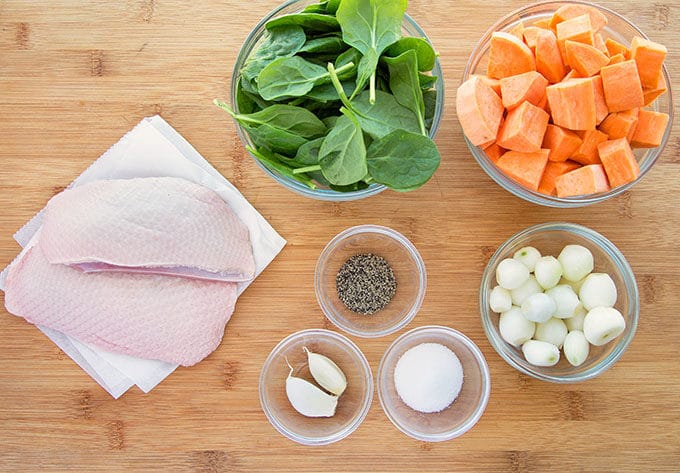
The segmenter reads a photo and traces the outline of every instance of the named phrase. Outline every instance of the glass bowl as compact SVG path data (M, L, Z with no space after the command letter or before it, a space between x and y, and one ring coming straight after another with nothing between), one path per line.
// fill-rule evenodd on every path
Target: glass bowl
M640 174L636 180L606 192L584 196L561 198L537 192L523 186L504 174L485 153L481 147L475 146L464 136L466 142L473 156L485 172L504 189L521 198L533 203L550 207L565 208L581 207L603 201L620 194L633 186L647 174L662 153L669 139L673 122L673 104L670 77L665 65L662 74L667 91L654 102L652 109L669 115L669 121L660 146L649 149L633 149L640 167ZM600 31L605 39L609 37L627 46L635 35L646 38L645 34L625 17L607 8L592 3L572 0L573 1L551 1L535 3L514 11L501 19L490 28L476 45L468 61L463 76L463 82L475 74L485 74L488 61L491 36L493 32L510 30L520 22L528 25L537 20L550 17L561 6L568 4L582 4L591 6L597 9L607 17L609 23Z
M371 225L362 225L349 228L335 236L322 251L317 262L314 281L317 300L326 317L339 328L355 336L370 338L385 336L406 326L417 313L423 301L427 284L425 267L421 257L414 245L403 235L387 227ZM382 310L370 315L365 315L349 310L339 298L336 283L336 277L340 268L352 255L370 253L383 257L391 267L397 282L397 288L394 297Z
M264 363L259 380L259 395L262 408L267 418L277 431L292 440L305 445L326 445L345 438L358 428L368 413L373 397L373 379L370 367L364 355L354 343L343 335L323 329L311 329L292 334L281 341L271 352ZM292 406L286 394L286 380L290 371L288 363L294 368L293 375L314 382L309 371L306 353L303 346L313 352L323 354L335 362L347 377L347 388L339 398L335 416L327 418L308 418L297 412Z
M639 314L639 296L635 277L629 264L615 245L602 235L586 227L568 223L547 223L530 227L509 238L491 257L483 273L479 296L479 305L483 327L492 346L505 361L518 370L537 379L557 383L574 383L584 381L598 376L608 369L621 357L632 340L636 330ZM513 255L516 251L525 246L532 246L538 249L542 255L552 255L556 257L566 244L578 244L586 247L592 252L594 259L594 272L604 272L609 274L616 285L618 297L615 307L620 311L626 322L626 327L623 333L614 340L600 347L591 345L589 356L583 364L577 367L572 366L565 358L561 351L559 363L551 367L537 367L527 362L520 350L503 340L498 329L499 315L491 311L489 305L489 293L496 284L495 274L499 262Z
M318 2L317 0L289 0L272 11L259 22L247 37L239 52L232 74L231 85L231 105L235 112L239 112L236 96L239 74L246 60L258 46L266 30L265 26L268 21L280 16L299 12L309 5ZM340 192L320 186L316 189L312 189L297 181L273 171L264 166L256 157L251 154L252 158L260 168L274 180L288 189L304 196L320 200L331 201L352 201L376 195L387 188L383 185L373 183L366 189L349 192ZM439 127L443 115L444 99L444 80L439 58L437 56L432 74L438 78L433 87L437 94L434 116L429 132L430 137L434 139ZM410 15L405 14L401 33L405 36L421 37L431 42L423 30ZM254 146L247 133L239 123L235 121L238 135L244 146Z
M409 331L397 338L388 348L381 360L378 372L378 394L381 405L389 420L401 431L411 437L422 441L433 442L449 440L459 436L471 429L481 417L486 407L490 394L490 373L483 354L472 340L456 330L441 326L422 326ZM397 362L408 349L423 343L437 343L445 346L455 353L461 362L464 375L463 385L457 398L450 406L438 413L420 413L407 406L401 399L396 390L394 379L394 372Z

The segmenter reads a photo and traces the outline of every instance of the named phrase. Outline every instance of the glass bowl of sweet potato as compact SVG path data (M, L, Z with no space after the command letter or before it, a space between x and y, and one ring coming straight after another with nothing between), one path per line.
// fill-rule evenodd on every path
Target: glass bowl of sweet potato
M669 73L664 63L666 47L650 39L630 21L614 11L588 2L574 1L548 1L528 5L502 18L485 33L472 52L456 97L457 112L469 149L483 170L497 183L512 194L539 205L562 208L579 207L603 201L627 191L646 175L663 152L670 135L673 119L673 105Z

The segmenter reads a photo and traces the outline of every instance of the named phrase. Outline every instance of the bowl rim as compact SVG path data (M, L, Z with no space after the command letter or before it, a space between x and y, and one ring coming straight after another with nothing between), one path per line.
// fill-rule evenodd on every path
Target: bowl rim
M507 239L494 253L490 258L483 272L478 298L480 315L484 331L491 345L501 358L512 367L523 373L539 380L561 384L568 384L582 382L597 377L613 366L622 356L634 338L638 324L640 308L639 293L636 279L632 269L625 257L617 247L608 239L596 231L582 225L564 222L549 222L531 226L516 233ZM564 376L556 376L543 373L540 367L527 367L517 362L514 356L509 356L509 344L502 339L498 329L491 319L491 313L488 303L488 294L485 288L493 276L491 269L500 261L501 255L514 245L519 239L546 231L565 231L585 238L605 251L622 275L623 282L629 297L631 317L623 336L619 338L613 351L608 356L592 367L576 374Z
M527 188L516 182L501 172L488 157L482 148L472 144L463 132L463 138L471 154L488 176L502 188L514 195L534 204L556 208L575 208L594 204L616 196L630 189L644 178L664 152L671 135L674 118L673 98L670 73L664 62L662 72L667 89L668 110L669 120L661 142L658 147L648 149L648 155L642 164L638 177L633 181L605 192L586 196L568 197L560 197L547 195ZM590 6L602 11L629 25L633 31L645 39L649 39L645 33L626 17L611 9L595 3L581 0L544 0L529 4L514 10L502 17L489 28L485 32L474 46L466 64L461 82L467 80L481 59L480 53L489 41L492 33L498 30L501 26L514 17L521 17L531 10L539 7L557 4L573 4Z
M427 276L425 264L419 252L413 243L401 233L388 227L370 224L364 224L347 228L336 235L328 242L318 257L314 274L314 288L317 301L326 318L338 328L352 335L364 338L379 338L393 333L401 329L410 323L421 308L427 290ZM343 323L336 315L332 308L322 296L322 288L321 267L328 259L340 242L350 237L361 234L369 234L371 233L378 234L390 238L399 243L405 248L415 261L419 276L419 286L417 295L410 308L396 324L379 331L369 331L358 329L350 324Z
M281 434L291 440L304 445L311 446L327 445L344 439L356 430L365 419L370 409L373 400L374 382L371 368L364 354L357 345L344 335L330 330L322 329L306 329L291 334L279 341L266 358L260 371L258 392L262 410L272 426ZM265 388L267 382L266 375L274 360L284 345L301 337L314 335L331 338L350 348L360 361L366 384L365 399L358 414L348 426L333 434L321 437L310 437L298 434L287 428L272 414L268 404L268 399Z
M376 195L388 189L384 184L371 183L367 189L349 192L340 192L329 189L311 189L304 185L272 171L263 164L258 159L245 149L245 144L250 143L250 139L239 123L234 120L237 134L243 148L255 163L259 167L277 183L283 187L300 195L322 201L343 202L357 200ZM236 93L240 67L247 58L246 51L246 46L254 42L256 35L265 28L266 23L286 9L305 0L287 0L266 14L250 31L240 48L233 66L230 84L230 103L233 110L238 113L238 105L236 99ZM433 121L430 129L429 137L434 140L444 117L445 82L439 56L437 55L432 73L438 77L434 88L437 92L437 97ZM410 14L405 13L403 22L434 47L429 37Z
M410 330L401 335L390 344L382 356L377 373L377 385L378 397L383 411L393 425L404 434L415 439L428 442L440 442L450 440L460 436L472 429L482 416L488 404L491 391L491 379L489 367L481 350L473 340L461 332L450 327L438 325L425 325ZM438 434L426 434L409 429L402 425L387 406L384 393L383 373L386 368L386 359L399 345L419 335L430 333L443 334L460 342L472 352L482 374L482 381L480 401L473 412L460 427Z

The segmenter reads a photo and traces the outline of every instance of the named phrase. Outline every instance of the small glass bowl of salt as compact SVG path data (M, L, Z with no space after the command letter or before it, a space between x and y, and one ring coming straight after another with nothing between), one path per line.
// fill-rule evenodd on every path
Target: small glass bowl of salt
M456 330L441 326L423 326L404 333L393 342L382 357L377 376L379 400L386 415L397 428L409 436L422 441L435 442L450 440L463 434L472 428L482 416L490 396L490 373L483 354L473 341Z

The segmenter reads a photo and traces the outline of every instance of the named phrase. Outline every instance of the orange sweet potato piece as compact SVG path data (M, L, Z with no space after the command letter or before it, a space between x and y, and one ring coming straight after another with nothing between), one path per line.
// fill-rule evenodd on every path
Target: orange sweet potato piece
M580 75L577 71L572 69L566 74L562 80L562 81L566 81L572 79L584 78L584 77Z
M641 109L639 112L637 126L631 140L631 146L635 148L651 148L659 146L661 144L669 119L669 115L662 113Z
M534 105L538 106L545 95L545 90L549 82L539 73L535 71L530 71L525 73L500 79L501 95L503 104L505 108L509 110L518 106L523 102L527 101Z
M473 76L462 84L458 89L456 99L456 107L458 118L468 140L474 145L479 146L493 141L497 136L504 110L501 99L487 83L478 76Z
M596 122L598 126L602 121L608 116L609 112L606 102L602 83L602 79L600 75L593 76L591 79L593 83L595 94L596 116Z
M598 31L607 25L608 21L605 15L595 8L587 5L575 4L567 4L557 9L554 13L549 25L554 28L560 23L586 14L588 15L594 32Z
M624 137L616 140L609 140L598 145L598 152L610 184L613 187L617 187L633 181L638 177L640 171L638 163L628 142Z
M546 92L554 124L572 130L586 130L596 128L596 116L595 93L593 82L591 79L572 79L567 81L552 85L546 88Z
M609 53L606 47L605 42L603 38L601 33L596 33L594 36L594 45L598 50L602 52L609 57ZM591 21L592 23L592 18Z
M629 49L624 45L608 37L605 41L605 46L608 52L610 57L612 57L618 54L622 54L626 60L629 59L630 53Z
M630 141L638 123L638 115L639 109L631 109L631 110L609 114L599 127L600 131L608 135L609 139L613 140L621 138L626 138Z
M654 102L658 97L667 91L666 86L662 86L654 89L647 90L643 90L644 106L648 106Z
M643 88L650 89L656 88L658 84L667 50L663 45L635 36L631 43L630 58L636 62L641 83Z
M535 50L536 54L536 70L542 74L551 83L556 83L561 81L567 72L558 44L557 39L553 32L549 30L542 30L537 33Z
M609 58L602 52L593 46L569 40L565 41L566 64L579 73L583 77L590 77L598 73L601 68L609 64Z
M526 101L519 106L509 111L508 111L505 121L499 132L497 139L498 145L506 149L510 150L526 152L534 152L540 150L543 139L550 117L543 109L537 107Z
M556 195L556 179L560 176L564 174L580 167L580 164L570 160L565 161L549 161L546 166L540 183L538 188L538 192L548 195Z
M529 47L521 40L512 34L504 32L494 32L491 39L490 46L489 62L486 74L490 77L499 79L526 72L536 70L536 65L533 53Z
M584 165L597 164L601 164L597 148L599 144L608 140L608 136L596 129L581 132L582 145L571 155L570 159Z
M501 156L507 151L496 143L493 143L484 150L486 154L492 162L496 163Z
M530 49L535 50L538 33L543 29L536 26L529 26L524 28L523 33L523 37L524 41Z
M554 27L550 27L550 18L543 18L533 22L532 25L533 26L543 29L553 30L554 32Z
M642 107L644 104L644 96L636 62L633 60L628 60L620 63L606 66L602 68L600 74L602 78L603 88L606 102L610 113L624 111L629 109Z
M565 56L565 48L564 50L565 41L569 40L590 45L594 45L594 32L591 23L589 14L583 14L583 15L575 17L559 23L556 25L557 39L559 47L564 58Z
M511 34L515 36L522 41L524 40L523 31L524 33L524 27L525 29L523 22L520 21L520 22L508 31Z
M558 197L569 197L593 194L610 190L608 180L602 165L596 164L581 167L566 173L560 176L556 179L556 189Z
M509 177L532 190L537 191L543 174L548 161L549 150L541 149L535 152L528 152L508 151L497 161L496 165Z
M482 74L477 74L479 75L474 75L478 77L493 89L500 98L501 95L500 80L498 79L494 79Z
M619 53L610 58L609 60L609 64L607 65L611 65L619 63L624 62L626 59L623 54Z
M542 148L550 150L549 160L552 162L561 162L565 161L575 152L580 148L582 141L580 137L575 133L555 125L549 124L546 130L543 141Z

